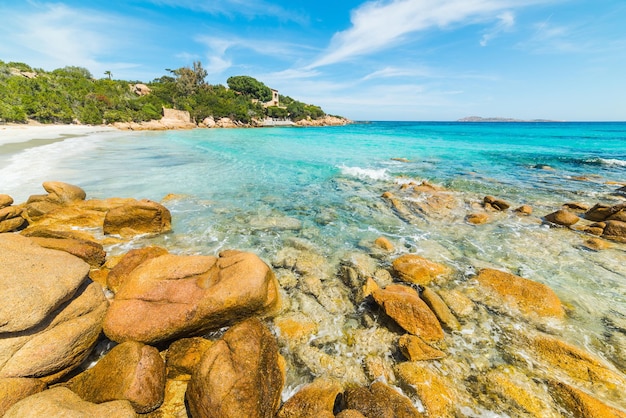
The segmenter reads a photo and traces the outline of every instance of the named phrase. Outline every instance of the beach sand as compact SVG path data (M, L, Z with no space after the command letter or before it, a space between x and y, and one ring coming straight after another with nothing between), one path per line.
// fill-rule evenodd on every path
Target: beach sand
M116 130L116 128L105 126L73 125L23 124L8 124L4 125L0 125L0 153L12 152L16 150L42 145L72 137L87 135L92 133Z

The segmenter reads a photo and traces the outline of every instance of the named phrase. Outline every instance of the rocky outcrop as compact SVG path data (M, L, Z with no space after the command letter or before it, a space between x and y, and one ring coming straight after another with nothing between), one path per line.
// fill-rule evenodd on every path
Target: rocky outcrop
M165 385L165 365L156 348L133 341L129 341L116 346L109 352L92 368L74 377L63 385L77 394L84 400L98 404L116 400L128 400L137 413L147 413L157 408L163 402Z
M121 285L107 313L103 329L110 339L121 342L130 340L153 343L189 336L200 335L210 330L222 327L253 315L262 315L275 309L279 302L278 284L271 269L254 254L235 251L224 251L218 257L165 255L147 260L131 272Z
M336 116L326 115L324 117L317 119L311 119L309 116L305 119L300 120L294 123L298 126L341 126L353 123L353 122L345 118Z
M126 253L109 272L106 278L107 287L114 292L117 292L122 283L129 276L131 272L141 264L146 261L168 253L166 249L159 247L143 247L145 248L133 249Z
M135 94L139 96L145 96L150 94L151 93L151 89L146 85L142 83L135 83L137 84L133 84L129 85L131 91Z
M269 418L274 417L280 406L280 397L284 382L284 361L278 351L278 347L274 338L267 328L257 319L249 319L229 329L219 341L207 351L193 374L187 390L187 399L192 416L199 418L207 417L224 418L232 417Z

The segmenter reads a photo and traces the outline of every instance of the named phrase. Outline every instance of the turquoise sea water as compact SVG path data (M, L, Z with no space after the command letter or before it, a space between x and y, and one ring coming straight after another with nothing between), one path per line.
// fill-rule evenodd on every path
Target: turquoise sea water
M89 198L124 197L147 198L158 201L173 193L164 203L172 212L174 233L156 239L136 241L134 246L156 243L182 254L213 254L227 247L253 251L271 265L287 246L305 247L323 258L331 277L342 261L357 253L368 253L376 237L387 236L396 246L395 255L412 252L455 267L457 283L466 283L477 268L492 266L550 285L568 308L568 319L554 331L570 342L585 347L624 372L626 360L626 244L613 243L611 248L596 252L581 245L588 236L565 229L554 229L542 224L540 218L568 202L617 204L626 200L613 192L626 182L626 123L412 123L377 122L341 127L313 128L226 129L155 132L113 132L71 139L0 156L0 193L8 193L19 203L32 194L40 194L42 181L57 180L82 186ZM456 203L448 210L406 220L398 216L380 196L387 191L397 193L403 183L425 181L447 188ZM534 208L533 217L520 217L511 212L495 214L491 223L473 226L464 221L467 214L478 209L484 195L492 195L510 202L513 208L526 203ZM471 341L461 338L456 343L471 345ZM108 248L112 254L128 248Z

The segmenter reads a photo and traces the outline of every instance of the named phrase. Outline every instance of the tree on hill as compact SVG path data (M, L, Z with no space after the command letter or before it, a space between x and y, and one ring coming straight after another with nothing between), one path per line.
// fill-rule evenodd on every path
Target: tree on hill
M232 76L227 79L227 84L230 89L237 92L248 96L251 98L256 99L262 102L266 102L272 100L272 94L271 89L261 82L249 76Z

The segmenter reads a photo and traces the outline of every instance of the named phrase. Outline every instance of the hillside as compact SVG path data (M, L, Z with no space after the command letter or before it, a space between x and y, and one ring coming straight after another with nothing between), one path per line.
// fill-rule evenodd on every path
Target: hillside
M35 69L24 63L10 62L6 63L0 60L0 122L25 123L32 120L42 123L77 123L97 125L121 122L141 122L161 119L163 107L188 111L193 122L200 122L208 118L217 119L228 118L239 126L252 126L267 118L290 120L294 122L322 120L328 115L318 106L310 105L282 95L251 77L239 76L228 78L228 87L221 85L211 85L205 82L207 73L200 62L194 62L193 67L184 67L174 70L166 70L168 74L147 83L113 79L110 71L105 72L106 78L95 79L86 68L69 66L51 71Z

